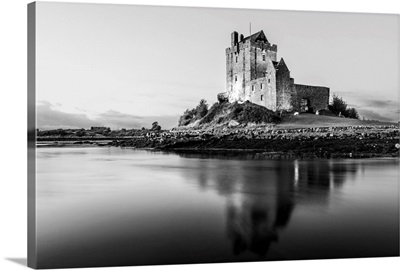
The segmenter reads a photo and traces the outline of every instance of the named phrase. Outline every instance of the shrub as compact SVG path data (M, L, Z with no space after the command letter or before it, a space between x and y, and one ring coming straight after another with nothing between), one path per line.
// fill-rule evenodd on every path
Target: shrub
M345 117L350 118L358 119L359 117L357 110L354 108L347 108L347 103L340 97L334 94L333 97L332 103L328 106L329 110L336 115L341 115Z
M181 126L185 126L187 125L195 118L196 110L194 109L191 110L187 109L184 113L179 119L179 121L178 125Z
M359 115L356 109L354 108L350 108L346 110L348 111L347 112L348 116L346 117L357 119L359 119Z
M157 121L155 122L153 122L152 125L151 131L160 131L161 130L161 126L159 125Z
M197 106L195 110L196 110L196 120L199 119L200 119L206 115L208 111L208 105L206 101L207 100L202 99Z
M83 129L80 130L76 132L76 136L81 137L86 136L86 131Z
M223 109L224 105L217 102L218 103L214 103L210 108L207 113L203 118L200 123L202 124L209 123L214 120L215 116L221 113L222 109Z
M185 126L199 119L202 119L208 112L208 105L206 101L207 100L201 99L198 105L193 109L188 109L184 112L182 116L180 116L178 126Z

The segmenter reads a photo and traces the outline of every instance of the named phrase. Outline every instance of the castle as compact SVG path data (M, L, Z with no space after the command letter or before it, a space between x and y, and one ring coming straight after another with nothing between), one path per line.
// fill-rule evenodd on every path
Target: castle
M277 45L269 43L263 31L258 32L246 37L239 35L236 31L231 34L231 46L226 49L226 92L217 95L219 100L227 100L230 102L241 102L248 101L265 107L273 111L284 111L315 112L321 109L327 108L329 101L329 88L325 87L304 85L294 83L294 79L290 77L290 72L283 58L277 61Z

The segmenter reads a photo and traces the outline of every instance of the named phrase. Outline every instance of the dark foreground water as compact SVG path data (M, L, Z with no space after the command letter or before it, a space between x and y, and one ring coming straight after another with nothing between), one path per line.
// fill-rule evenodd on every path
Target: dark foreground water
M304 161L298 160L259 160L248 157L218 155L170 154L140 150L113 148L37 148L37 204L38 266L42 268L185 263L337 258L399 255L399 159L325 160Z

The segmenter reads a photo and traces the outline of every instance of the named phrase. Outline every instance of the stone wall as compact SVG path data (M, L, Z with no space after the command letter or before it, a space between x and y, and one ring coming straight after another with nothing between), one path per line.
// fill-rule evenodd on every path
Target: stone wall
M229 101L232 102L237 100L240 101L244 101L244 88L248 79L246 74L249 74L250 67L249 66L249 58L246 48L245 44L241 43L236 43L233 47L226 49L226 56L226 90L229 94Z
M309 101L309 112L315 112L318 110L327 108L329 103L329 93L330 89L326 87L314 86L305 85L297 84L293 84L292 106L294 110L302 111L301 106L302 99L305 99Z
M245 90L246 94L245 99L251 102L265 107L271 110L276 110L276 78L275 69L271 60L267 58L263 66L264 72L262 77L252 80L246 85Z
M257 42L252 42L248 41L250 52L250 64L251 80L257 79L265 77L265 72L267 68L268 60L276 61L276 57L277 49L276 45L271 46L271 43ZM265 58L263 57L265 54Z
M293 93L292 81L290 77L290 72L283 60L281 60L277 67L276 78L276 88L277 104L276 109L278 110L291 111L292 109L292 91Z

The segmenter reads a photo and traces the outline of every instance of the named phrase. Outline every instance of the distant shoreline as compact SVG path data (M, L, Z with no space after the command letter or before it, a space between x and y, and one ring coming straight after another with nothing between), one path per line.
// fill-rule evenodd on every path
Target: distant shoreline
M353 149L349 149L349 151L343 151L335 149L335 147L325 148L319 151L314 151L314 150L305 152L288 150L290 151L268 151L265 149L244 149L222 148L197 148L193 147L179 148L145 147L122 146L121 148L128 148L140 150L146 150L176 153L197 154L208 154L212 155L219 154L229 155L236 154L251 154L256 157L260 158L271 159L326 159L349 158L364 158L387 157L400 157L398 149L381 152L359 151L354 151ZM115 147L119 146L101 146L93 144L64 144L54 145L49 144L37 146L37 147L42 148L94 148ZM382 146L382 144L376 143L375 146Z

